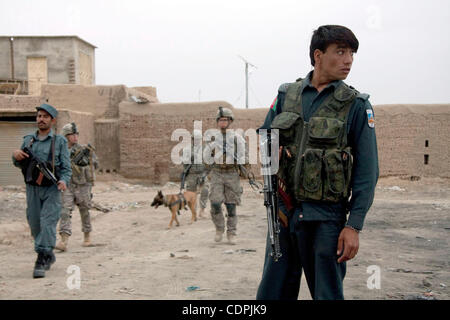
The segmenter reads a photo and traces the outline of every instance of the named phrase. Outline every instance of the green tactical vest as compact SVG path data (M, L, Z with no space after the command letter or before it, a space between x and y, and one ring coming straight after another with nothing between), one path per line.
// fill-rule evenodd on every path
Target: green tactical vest
M282 154L278 175L282 180L287 188L287 193L294 197L297 202L304 201L338 202L347 201L349 196L352 165L351 151L347 139L347 121L349 110L358 92L342 82L322 103L307 122L303 119L301 87L302 80L288 85L282 112L274 118L270 128L279 129L280 137L280 145L286 150Z

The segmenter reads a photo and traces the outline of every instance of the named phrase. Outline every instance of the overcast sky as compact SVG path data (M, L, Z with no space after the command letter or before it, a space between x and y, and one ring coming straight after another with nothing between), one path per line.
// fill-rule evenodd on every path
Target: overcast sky
M225 100L239 108L245 107L245 82L244 63L237 55L244 57L257 68L250 67L250 80L249 101L250 107L268 107L276 95L278 86L304 76L311 70L308 52L312 31L322 24L340 24L351 28L359 40L360 47L355 57L351 73L346 82L359 90L370 94L372 104L407 103L450 103L450 0L407 0L375 1L342 0L338 1L262 0L247 1L241 0L152 0L142 1L102 0L62 1L0 0L0 35L76 35L98 47L96 51L96 85L123 84L127 86L155 86L161 102L185 102Z

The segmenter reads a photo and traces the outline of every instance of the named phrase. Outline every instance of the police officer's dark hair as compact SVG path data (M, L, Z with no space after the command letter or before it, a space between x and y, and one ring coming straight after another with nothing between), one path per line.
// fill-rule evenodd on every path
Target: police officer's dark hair
M315 64L314 57L314 51L318 49L325 52L329 45L334 44L342 45L350 48L355 52L357 52L359 46L359 42L353 32L349 29L343 26L337 25L325 25L321 26L316 30L313 33L310 46L310 57L312 66L316 65Z

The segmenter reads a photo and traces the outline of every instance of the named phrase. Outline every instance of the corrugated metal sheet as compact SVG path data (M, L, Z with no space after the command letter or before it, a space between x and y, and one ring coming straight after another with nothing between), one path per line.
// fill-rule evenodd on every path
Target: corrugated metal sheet
M17 149L19 149L23 141L24 136L33 132L37 129L35 122L6 122L0 121L0 185L24 185L23 177L19 168L16 168L12 163L12 152Z

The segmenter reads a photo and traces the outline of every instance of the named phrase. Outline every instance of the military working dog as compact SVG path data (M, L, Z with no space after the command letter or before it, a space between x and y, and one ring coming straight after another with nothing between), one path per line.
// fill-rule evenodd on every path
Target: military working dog
M197 220L196 208L197 194L194 192L186 191L183 193L175 194L171 194L164 196L162 191L158 191L151 205L157 209L161 205L168 207L171 213L171 219L167 229L171 228L174 221L176 222L176 226L180 225L177 217L177 213L180 214L179 211L184 208L187 211L186 204L187 204L192 213L191 223Z

